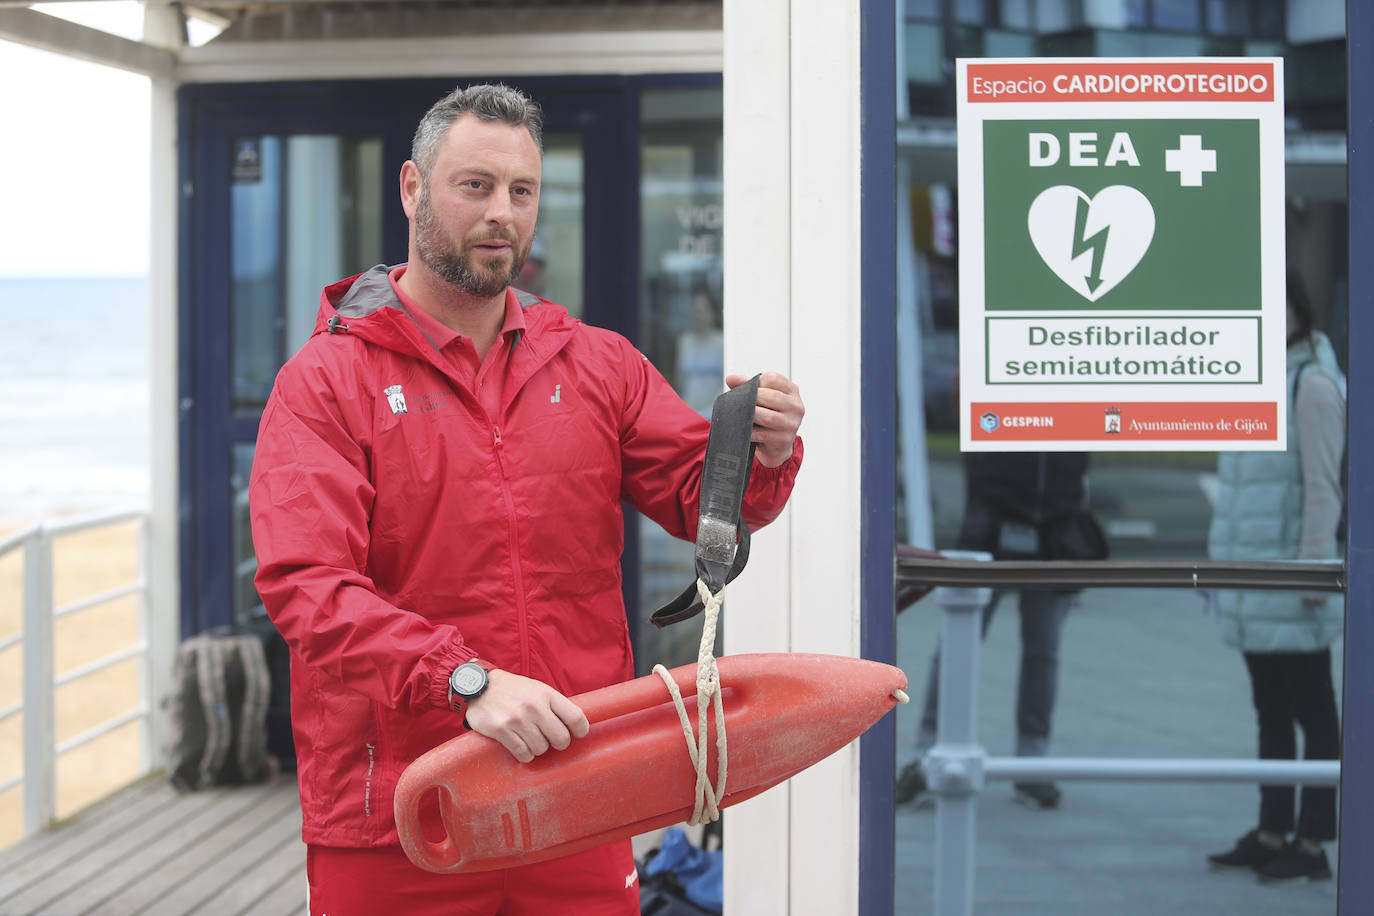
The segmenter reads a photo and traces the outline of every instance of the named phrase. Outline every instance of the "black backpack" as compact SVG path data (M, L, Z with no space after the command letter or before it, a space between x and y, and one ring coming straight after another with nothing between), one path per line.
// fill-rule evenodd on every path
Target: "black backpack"
M255 635L233 635L221 632L210 632L187 639L179 646L174 665L172 693L163 701L169 713L169 736L166 749L169 780L179 789L196 790L215 785L232 785L258 781L268 776L267 713L271 689L271 679L261 638Z

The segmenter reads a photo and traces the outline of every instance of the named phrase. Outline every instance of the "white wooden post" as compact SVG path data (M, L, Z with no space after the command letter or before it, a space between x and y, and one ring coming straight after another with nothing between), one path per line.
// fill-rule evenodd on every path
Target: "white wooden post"
M151 80L150 133L150 258L148 268L148 327L150 382L150 515L145 534L147 597L153 612L149 623L147 667L153 769L160 765L166 734L166 714L159 701L168 693L174 655L180 636L180 590L179 423L183 408L178 385L178 215L181 198L194 190L180 185L177 149L177 78L159 74ZM185 23L179 7L145 4L145 39L172 51L184 48Z
M725 362L734 372L778 369L798 382L807 405L804 466L786 515L754 538L749 568L729 590L725 626L726 652L797 651L859 654L860 442L860 282L859 5L857 0L811 3L800 0L724 0L725 294ZM785 784L726 813L725 904L729 914L825 913L830 916L858 913L858 747L856 743Z

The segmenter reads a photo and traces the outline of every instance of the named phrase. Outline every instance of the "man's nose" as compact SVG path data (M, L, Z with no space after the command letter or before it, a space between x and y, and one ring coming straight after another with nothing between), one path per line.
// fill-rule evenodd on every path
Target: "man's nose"
M513 221L512 195L509 188L499 187L493 191L488 200L488 204L485 216L488 223L504 226L510 225Z

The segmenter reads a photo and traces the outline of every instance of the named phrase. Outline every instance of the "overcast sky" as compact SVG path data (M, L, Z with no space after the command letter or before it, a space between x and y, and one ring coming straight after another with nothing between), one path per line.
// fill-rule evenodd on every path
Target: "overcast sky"
M0 275L61 276L139 276L147 274L149 221L149 130L150 84L147 78L0 41L0 108L6 125L0 143ZM111 32L130 29L129 9L122 3L69 5L73 7L99 7L91 15L107 17Z

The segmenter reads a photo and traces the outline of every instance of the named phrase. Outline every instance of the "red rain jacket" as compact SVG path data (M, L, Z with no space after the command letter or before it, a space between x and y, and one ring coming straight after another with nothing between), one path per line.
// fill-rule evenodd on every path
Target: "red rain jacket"
M621 585L622 499L678 537L695 540L701 467L709 426L624 337L574 320L560 306L520 293L527 328L511 351L500 415L493 418L406 312L380 267L325 288L314 335L280 372L263 415L250 487L253 539L260 566L255 583L270 615L292 649L292 707L306 843L350 847L398 844L392 811L394 785L409 761L460 732L461 724L447 706L447 678L454 667L474 656L572 695L631 678L634 671ZM755 462L743 512L752 529L777 517L790 493L803 452L799 439L791 460L772 470Z

